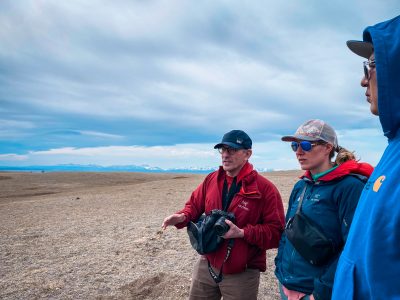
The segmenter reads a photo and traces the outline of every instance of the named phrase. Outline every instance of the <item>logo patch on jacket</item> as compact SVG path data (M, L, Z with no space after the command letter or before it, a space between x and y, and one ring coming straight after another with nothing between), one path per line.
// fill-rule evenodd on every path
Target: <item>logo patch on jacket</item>
M315 202L319 202L321 197L321 195L319 194L314 194L310 200L311 201Z
M384 181L386 177L383 175L381 176L377 179L376 180L373 185L373 190L374 192L378 192L378 191L383 183L383 181Z
M244 200L242 200L242 202L237 206L239 207L247 211L251 210L246 206L248 205L248 201Z

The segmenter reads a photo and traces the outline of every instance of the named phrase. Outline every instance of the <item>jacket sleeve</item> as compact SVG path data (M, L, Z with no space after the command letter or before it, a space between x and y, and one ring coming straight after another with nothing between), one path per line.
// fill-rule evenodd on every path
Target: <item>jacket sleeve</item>
M176 213L183 213L185 216L185 221L182 222L175 225L176 228L180 229L186 227L189 222L197 220L205 210L206 187L210 176L209 174L204 181L193 191L189 200L185 204L184 208Z
M285 222L284 219L284 212L282 200L278 190L271 182L266 182L268 183L262 193L261 197L263 202L261 219L259 224L253 225L248 224L244 228L244 240L250 244L255 245L264 250L278 247L281 235L283 231Z
M344 189L338 189L338 194L334 195L338 209L338 215L341 227L341 234L343 245L346 242L353 216L357 206L359 198L364 187L363 181L356 179L349 183ZM321 277L314 279L314 290L313 295L316 300L331 299L334 277L341 252L331 261L329 266Z

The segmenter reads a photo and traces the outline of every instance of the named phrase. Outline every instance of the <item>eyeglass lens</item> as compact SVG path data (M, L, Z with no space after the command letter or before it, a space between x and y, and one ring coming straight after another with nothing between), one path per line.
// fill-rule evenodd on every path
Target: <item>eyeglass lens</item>
M367 80L369 80L369 71L367 66L365 62L363 66L364 68L364 75Z
M293 141L291 144L291 147L294 152L296 152L300 146L304 152L305 150L306 152L311 151L313 144L311 142L307 141L301 141L300 143L298 142Z
M364 75L367 80L371 79L370 78L370 74L371 68L375 68L375 60L370 60L368 61L364 61L363 63Z
M218 148L218 152L221 154L224 154L222 153L226 152L231 155L237 152L237 149L232 148L228 147L220 147L222 148Z

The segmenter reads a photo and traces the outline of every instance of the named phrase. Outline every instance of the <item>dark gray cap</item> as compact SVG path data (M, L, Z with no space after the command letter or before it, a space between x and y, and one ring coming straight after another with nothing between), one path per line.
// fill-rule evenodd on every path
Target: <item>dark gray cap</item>
M369 42L360 41L352 40L348 40L346 44L351 51L356 54L367 59L369 59L372 54L374 50L373 48L373 44Z

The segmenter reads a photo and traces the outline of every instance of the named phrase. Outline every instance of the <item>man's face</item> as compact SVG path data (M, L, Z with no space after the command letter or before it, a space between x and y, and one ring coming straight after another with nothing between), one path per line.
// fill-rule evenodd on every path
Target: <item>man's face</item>
M223 169L227 172L228 175L233 177L238 175L241 169L248 160L252 154L252 150L241 149L237 150L229 147L224 147L219 149L221 153L222 165Z
M369 78L363 77L361 81L361 86L367 88L365 94L367 98L367 102L371 103L370 104L370 108L371 112L375 115L379 115L378 104L378 96L377 77L376 72L375 63L370 63L375 61L375 57L373 52L371 56L369 59L369 65L368 70Z

